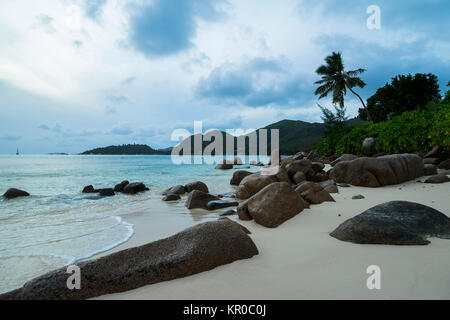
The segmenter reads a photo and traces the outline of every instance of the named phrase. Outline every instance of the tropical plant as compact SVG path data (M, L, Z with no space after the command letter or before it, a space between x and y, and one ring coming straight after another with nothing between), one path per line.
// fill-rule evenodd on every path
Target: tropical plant
M370 115L362 98L353 90L355 87L364 88L366 83L358 77L358 76L366 71L365 69L358 69L350 71L345 71L342 56L340 52L334 52L325 58L326 63L320 66L316 71L317 74L321 76L321 80L315 82L315 84L321 85L315 90L315 95L319 95L319 99L326 98L332 91L333 98L332 100L333 104L338 104L342 109L344 106L344 98L348 90L358 97L365 110L369 120L371 119Z

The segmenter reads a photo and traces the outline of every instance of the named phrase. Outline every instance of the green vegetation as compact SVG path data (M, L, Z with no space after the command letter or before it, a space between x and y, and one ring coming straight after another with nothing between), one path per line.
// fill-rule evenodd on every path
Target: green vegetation
M316 149L319 155L339 156L345 153L363 155L362 145L364 140L369 137L376 137L376 152L381 153L405 153L422 151L438 146L450 151L450 90L441 98L437 77L433 74L398 75L383 87L378 89L374 95L368 99L367 108L361 97L354 92L353 87L363 88L366 84L357 76L363 73L365 69L359 69L352 71L345 71L340 53L334 52L325 58L326 64L319 67L316 72L322 77L316 84L320 84L315 93L321 99L332 93L335 112L318 105L323 114L322 119L325 125L324 139L317 144ZM351 127L347 125L346 110L344 103L347 88L360 99L363 106L359 111L359 119L371 121Z
M397 115L401 115L403 112L415 110L426 105L429 101L439 102L441 98L437 76L430 74L403 75L399 75L391 79L391 83L387 83L384 87L378 89L374 95L367 100L367 108L358 110L360 119L368 119L367 109L370 113L371 118L375 123L388 120Z
M146 145L134 144L130 144L126 145L116 146L111 146L102 148L98 148L91 150L83 152L82 155L159 155L170 154L170 150L156 150Z
M395 153L412 152L416 152L430 149L435 146L440 146L447 150L450 150L450 104L429 103L426 107L420 108L420 110L408 111L398 116L394 116L390 121L375 123L368 123L342 131L340 137L334 135L332 139L328 138L319 143L317 148L318 154L339 156L345 153L349 153L359 155L363 155L362 144L366 137L374 137L377 139L376 148L377 152ZM334 147L329 147L332 142Z

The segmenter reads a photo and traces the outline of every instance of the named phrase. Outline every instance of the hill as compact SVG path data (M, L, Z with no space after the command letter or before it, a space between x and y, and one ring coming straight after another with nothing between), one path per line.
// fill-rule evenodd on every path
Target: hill
M324 123L311 123L302 121L288 120L283 120L276 123L272 124L260 129L256 130L257 143L259 144L260 130L265 129L267 130L267 140L268 138L267 148L269 153L271 149L270 134L270 129L279 129L279 143L282 154L287 155L294 154L300 151L308 151L314 149L316 146L323 138L325 127ZM181 143L187 148L189 145L189 140L191 143L191 150L194 150L194 136L191 136ZM360 119L355 118L348 121L348 126L354 126L363 123ZM227 137L234 140L236 154L237 146L237 138L229 135L224 132L221 132L223 137ZM246 154L248 154L249 137L251 134L246 136ZM203 150L212 142L202 140ZM224 140L223 150L225 151L225 142Z
M86 151L80 154L83 155L165 155L170 154L171 149L155 150L147 145L131 144L126 145L116 146L110 146L102 148L98 148Z

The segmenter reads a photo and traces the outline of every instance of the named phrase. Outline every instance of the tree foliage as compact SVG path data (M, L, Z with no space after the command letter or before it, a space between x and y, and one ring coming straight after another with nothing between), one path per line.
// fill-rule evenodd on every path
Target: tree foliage
M374 95L367 100L367 109L359 109L359 117L364 120L368 120L367 111L368 110L372 119L375 123L388 120L397 115L401 115L403 112L417 109L421 106L425 106L430 101L438 102L441 98L437 77L433 74L429 74L401 75L392 78L391 83L387 83L384 87L378 89Z

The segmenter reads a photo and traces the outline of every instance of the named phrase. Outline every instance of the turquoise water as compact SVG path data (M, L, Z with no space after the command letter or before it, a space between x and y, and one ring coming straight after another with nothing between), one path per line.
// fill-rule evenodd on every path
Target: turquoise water
M172 163L170 156L92 156L40 155L0 155L0 194L13 187L28 191L32 196L8 200L0 196L0 292L10 290L22 285L26 281L49 270L69 264L115 247L125 242L133 236L133 226L125 220L128 213L143 212L150 215L154 214L159 226L164 229L165 222L182 226L190 225L210 219L217 219L216 215L200 215L193 218L188 214L183 202L162 207L161 192L171 186L201 180L207 184L211 193L222 193L232 191L229 181L233 171L214 170L215 165L176 165ZM136 195L118 195L106 198L81 193L84 186L92 184L96 188L110 188L124 180L145 183L152 191ZM156 215L155 206L164 212Z

